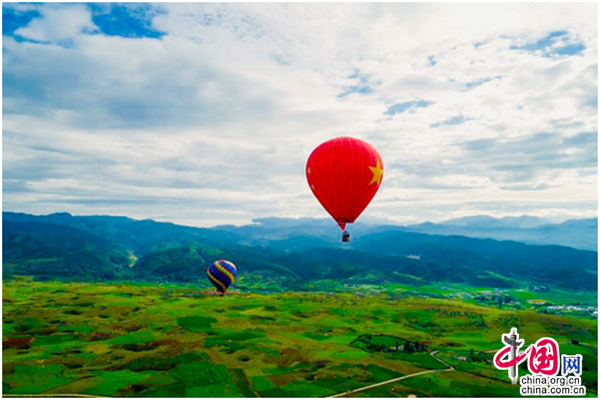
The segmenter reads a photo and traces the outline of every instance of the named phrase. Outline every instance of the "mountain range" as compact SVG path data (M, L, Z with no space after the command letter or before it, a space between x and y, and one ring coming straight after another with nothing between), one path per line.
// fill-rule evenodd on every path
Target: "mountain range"
M410 225L403 228L410 231L430 234L457 235L481 238L491 238L501 240L514 240L529 244L554 244L572 247L580 249L597 251L598 239L598 218L568 220L558 224L553 224L542 218L529 216L496 218L485 216L474 216L450 220L437 224L427 222L422 224Z
M292 287L297 283L323 279L334 279L346 282L381 283L392 282L420 285L436 282L450 282L489 287L508 287L542 284L571 288L597 290L597 252L558 245L533 245L510 240L485 239L470 237L476 232L487 232L507 235L509 230L528 232L531 244L537 230L554 231L554 238L567 237L569 231L597 233L597 220L575 220L553 225L530 219L513 221L479 218L454 220L441 224L423 224L404 227L356 223L353 227L353 239L347 244L340 242L340 229L329 220L264 218L245 226L220 226L212 228L197 228L147 220L136 220L125 217L95 216L75 216L65 213L37 216L3 211L3 275L5 279L18 275L30 275L41 280L51 279L97 281L124 280L197 282L205 279L205 267L218 258L229 259L239 266L243 274L280 280ZM457 230L464 230L464 235L453 234Z

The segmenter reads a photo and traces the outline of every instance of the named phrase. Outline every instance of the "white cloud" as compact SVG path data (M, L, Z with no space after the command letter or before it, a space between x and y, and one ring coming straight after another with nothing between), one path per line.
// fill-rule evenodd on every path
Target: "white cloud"
M72 5L66 6L58 4L46 4L37 8L42 17L33 19L27 26L17 29L15 33L20 36L27 39L44 42L55 42L67 39L72 39L78 35L85 31L96 31L97 27L92 23L91 16L89 12L84 5ZM29 9L18 9L24 11Z
M122 214L203 225L246 222L264 216L325 216L309 191L303 173L307 156L319 143L334 136L349 135L366 139L378 148L387 167L382 189L366 212L371 216L401 221L440 220L474 213L585 216L597 214L597 141L584 133L597 132L597 4L530 4L264 4L171 3L159 5L166 13L152 13L152 26L167 34L160 39L134 39L81 32L95 29L88 9L76 4L41 8L42 16L16 32L35 41L74 40L71 47L17 41L4 36L4 186L4 208L40 213L64 210L82 214ZM513 48L535 43L557 31L567 31L569 36L561 40L586 46L579 54L547 56ZM429 105L386 116L389 106L417 100L430 101Z

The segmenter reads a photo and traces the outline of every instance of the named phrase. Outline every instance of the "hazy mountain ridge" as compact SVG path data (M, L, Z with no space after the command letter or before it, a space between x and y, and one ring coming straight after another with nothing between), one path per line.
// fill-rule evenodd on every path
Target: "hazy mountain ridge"
M434 223L428 222L410 225L382 224L357 223L349 226L350 230L361 236L366 234L391 230L406 231L438 235L456 235L477 238L487 238L501 240L512 240L534 245L560 245L585 250L597 251L598 237L598 218L577 219L567 220L560 223L550 223L548 219L530 216L510 217L498 218L482 215L448 220L440 223ZM316 219L304 218L296 219L274 218L254 219L254 224L242 227L217 227L213 229L225 229L231 232L236 232L251 238L255 235L265 243L265 239L280 240L296 236L308 235L318 238L331 245L337 244L338 240L331 240L334 236L339 235L339 230L335 224L328 219Z
M525 215L517 217L506 217L498 218L485 215L477 215L473 216L470 216L447 220L438 224L443 225L460 226L483 227L492 227L533 228L542 225L551 223L550 220L539 217Z
M353 228L353 238L350 244L340 243L340 230L331 221L306 219L298 220L264 219L243 227L223 226L212 228L196 228L147 220L139 221L123 217L75 217L64 213L38 217L25 214L3 213L4 275L32 275L42 279L107 280L115 279L193 281L204 278L204 268L215 259L226 258L239 264L244 272L282 276L289 281L322 279L359 280L418 284L435 281L449 281L488 286L504 287L536 282L576 288L596 289L597 253L560 246L532 246L512 241L437 235L415 232L406 227L357 224Z
M519 224L522 226L511 226L497 220L487 223L483 220L465 222L455 225L454 219L440 224L426 223L407 226L403 228L409 231L431 234L450 235L458 235L471 237L518 241L529 244L546 245L561 245L580 249L597 251L598 235L597 219L579 219L565 221L559 224L552 224L542 223L532 227L528 227L531 223Z

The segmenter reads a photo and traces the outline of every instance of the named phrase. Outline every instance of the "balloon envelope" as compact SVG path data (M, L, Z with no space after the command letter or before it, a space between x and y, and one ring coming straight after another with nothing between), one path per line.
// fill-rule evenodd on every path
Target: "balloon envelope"
M221 294L224 294L232 283L237 282L238 274L236 266L232 263L228 261L224 260L220 260L209 266L207 270L207 274L208 278L211 282Z
M381 184L383 176L383 163L381 157L375 148L366 142L355 138L343 137L327 141L316 148L309 157L306 168L306 174L309 185L313 193L324 208L336 221L343 231L347 223L353 223L367 206L375 195Z

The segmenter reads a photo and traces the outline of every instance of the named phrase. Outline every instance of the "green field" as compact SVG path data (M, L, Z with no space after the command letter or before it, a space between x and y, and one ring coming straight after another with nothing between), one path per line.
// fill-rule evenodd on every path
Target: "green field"
M501 335L516 326L527 345L544 336L554 337L560 344L562 353L583 355L584 370L583 379L589 396L597 396L597 320L588 317L541 314L531 308L516 310L488 306L457 298L439 298L410 295L397 296L387 291L372 294L350 293L285 292L266 294L232 293L222 298L189 286L137 284L97 284L18 282L3 282L3 394L84 394L128 397L324 397L421 371L440 370L353 394L358 397L454 396L519 397L518 386L510 385L506 372L495 369L491 363L492 351L502 348ZM538 293L518 292L519 299L538 298ZM452 371L431 356L432 350L440 360L454 367ZM440 289L439 293L456 291L456 288ZM558 302L562 294L554 294L554 303ZM420 288L433 294L436 288ZM593 296L582 296L594 303Z

